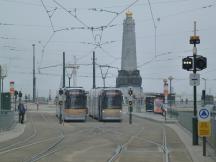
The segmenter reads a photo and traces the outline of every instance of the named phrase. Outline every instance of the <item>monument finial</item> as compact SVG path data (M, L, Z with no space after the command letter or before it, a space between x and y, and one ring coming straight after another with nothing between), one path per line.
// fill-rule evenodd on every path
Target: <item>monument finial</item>
M133 13L132 12L128 10L126 13L127 18L128 17L132 17Z

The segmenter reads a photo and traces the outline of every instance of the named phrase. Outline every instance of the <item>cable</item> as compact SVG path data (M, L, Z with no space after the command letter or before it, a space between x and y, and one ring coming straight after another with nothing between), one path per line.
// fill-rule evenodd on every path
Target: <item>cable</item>
M38 7L42 6L40 4L27 2L22 1L10 0L12 1L8 0L0 0L1 1L3 1L9 3L15 3L27 5L36 6L40 6Z
M156 24L154 18L153 12L151 6L150 0L148 0L148 2L151 14L152 19L154 26L154 28L156 28Z
M53 32L55 32L54 26L52 21L51 18L52 17L49 13L49 12L44 3L43 0L41 0L41 2L47 14L52 28Z
M75 19L79 22L84 26L88 28L88 24L87 26L83 21L78 18L76 14L75 15L70 12L72 11L68 11L65 7L55 0L52 1L55 3L59 6L65 11L75 18ZM76 10L75 9L75 11L76 11Z
M113 19L110 19L112 20L108 22L106 26L108 26L121 14L131 7L139 1L140 0L136 0L128 6L120 12L115 16L114 15Z
M155 34L154 35L155 43L154 41L155 47L154 46L155 49L155 58L157 55L157 28L154 17L153 12L151 6L150 0L148 0L148 2L150 10L153 23L154 27Z
M40 69L44 56L45 52L45 48L46 48L48 44L51 40L55 34L55 32L53 32L45 44L46 45L42 45L43 49L42 47L42 54L39 66Z
M62 66L62 64L58 64L56 65L50 65L45 67L41 67L38 69L45 69L55 67Z
M116 60L117 59L121 59L121 58L113 56L102 47L100 47L101 51L102 51L107 55L115 59Z

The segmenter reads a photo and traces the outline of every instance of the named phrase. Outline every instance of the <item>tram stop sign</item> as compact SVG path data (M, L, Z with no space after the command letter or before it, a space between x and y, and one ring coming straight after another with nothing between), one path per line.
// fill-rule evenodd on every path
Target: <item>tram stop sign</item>
M208 107L201 107L203 108L199 108L198 111L198 135L201 137L207 137L211 136L211 123L210 108Z

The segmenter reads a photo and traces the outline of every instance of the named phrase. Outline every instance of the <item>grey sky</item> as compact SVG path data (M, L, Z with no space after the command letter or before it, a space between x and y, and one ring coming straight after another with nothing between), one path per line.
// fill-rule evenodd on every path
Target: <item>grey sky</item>
M62 63L62 51L66 52L67 63L74 63L73 57L76 56L78 64L91 64L92 60L92 52L95 46L89 43L95 43L92 34L99 42L101 30L94 30L93 35L91 30L87 30L86 27L92 27L105 26L119 13L136 1L134 0L56 0L69 11L77 16L77 19L64 10L52 0L43 0L45 6L48 10L53 24L54 30L62 30L55 33L46 46L45 45L49 38L53 35L53 30L46 12L40 0L0 0L0 64L7 64L8 70L8 76L4 81L5 87L5 91L9 90L9 81L15 81L15 88L19 90L21 89L26 93L32 95L32 44L36 44L36 56L37 68L60 64ZM147 0L140 0L129 8L133 12L133 16L136 26L137 62L143 80L142 85L145 92L163 92L163 84L162 79L171 75L175 78L172 83L174 90L177 94L192 94L192 88L189 84L189 72L181 69L181 62L182 58L192 54L192 45L189 44L189 38L193 33L193 21L197 21L198 34L201 39L201 43L198 47L198 53L208 58L208 68L200 73L202 77L207 78L207 90L216 95L216 80L215 52L215 43L214 36L216 36L216 21L214 20L216 13L216 0L150 0L155 21L157 28L157 56L155 59L154 36L154 27L149 6ZM125 11L116 17L108 27L103 29L103 33L101 38L102 48L95 48L97 60L97 64L103 65L107 64L119 68L121 67L120 57L121 57L122 24L125 17ZM47 96L50 88L54 94L59 87L62 69L60 65L53 68L41 69L39 75L37 69L37 87L39 96ZM85 87L88 91L92 86L92 66L86 65L80 65L78 72L78 81L79 85ZM110 69L106 83L107 86L115 86L117 73L117 69ZM96 82L97 86L102 86L102 81L99 67L97 67L97 77ZM198 94L204 86L203 80L198 88ZM79 29L66 30L66 28L71 29L73 26ZM91 10L96 7L97 11ZM43 54L43 48L45 46Z

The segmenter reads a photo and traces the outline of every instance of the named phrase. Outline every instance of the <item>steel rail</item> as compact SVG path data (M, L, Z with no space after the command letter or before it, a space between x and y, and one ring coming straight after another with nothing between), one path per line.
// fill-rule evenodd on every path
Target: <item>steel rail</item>
M111 157L106 161L109 162L113 162L117 160L120 156L121 153L126 149L128 144L133 141L134 138L136 138L144 140L150 143L154 144L158 146L163 150L164 156L163 161L166 162L170 162L169 155L169 151L167 147L167 141L165 128L163 126L162 130L163 134L162 139L162 143L154 142L156 141L145 138L138 137L139 133L140 135L144 129L145 128L143 128L135 134L136 135L131 136L129 140L123 144L118 145L113 154L112 157Z
M31 135L27 138L25 140L19 141L10 145L9 145L5 147L0 148L0 154L3 152L11 150L11 146L12 147L16 146L22 143L25 143L29 141L34 138L37 134L37 131L35 127L32 122L32 118L31 120L31 124L33 128L33 132L34 131L32 135Z
M32 156L30 160L24 161L25 162L34 162L39 160L43 158L44 157L45 157L52 154L50 152L54 153L55 151L53 149L64 140L65 136L63 135L63 131L62 134L58 141L57 141L46 149L42 151L41 152L36 154Z

